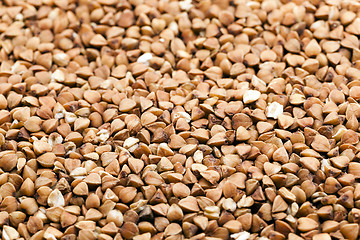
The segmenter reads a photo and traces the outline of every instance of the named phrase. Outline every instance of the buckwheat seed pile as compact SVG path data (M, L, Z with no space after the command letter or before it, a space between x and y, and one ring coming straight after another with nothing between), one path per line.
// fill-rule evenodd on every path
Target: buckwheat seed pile
M359 140L360 96L360 2L353 0L192 0L1 0L0 6L0 235L2 240L57 240L123 240L257 240L359 240L360 204L360 144Z

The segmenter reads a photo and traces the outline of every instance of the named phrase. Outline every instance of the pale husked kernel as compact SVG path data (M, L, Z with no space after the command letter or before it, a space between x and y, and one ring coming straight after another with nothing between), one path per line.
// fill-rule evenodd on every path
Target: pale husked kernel
M193 157L195 161L195 162L200 163L202 163L203 157L203 152L201 150L197 150L194 154L194 157Z
M204 215L208 218L211 219L218 219L220 215L219 216L220 212L220 211L219 207L215 206L207 206L205 209Z
M131 148L133 146L139 142L139 139L132 137L127 138L124 142L123 147L127 149Z
M137 60L137 62L142 63L148 66L149 66L149 62L152 58L152 54L150 53L144 53L144 54L140 56Z
M249 239L251 235L250 233L246 231L242 231L242 232L232 234L231 237L232 239L237 240L245 240Z
M236 205L235 201L231 198L226 198L228 199L225 199L222 205L223 208L228 211L232 212L236 210Z
M175 115L174 120L180 118L182 118L186 120L186 122L190 122L191 121L191 117L188 113L184 112L177 112Z
M54 71L51 75L51 81L54 82L59 82L61 83L65 81L65 74L62 70L58 69Z
M248 104L256 101L260 98L261 93L259 91L255 90L248 90L244 93L243 100L244 104Z
M55 189L49 194L48 198L48 202L49 206L54 207L63 206L65 205L65 201L63 196L61 192L57 189Z
M267 110L267 115L266 115L268 118L272 118L277 119L279 115L283 113L283 105L282 105L277 102L272 102L272 103L268 105Z
M16 229L10 226L5 225L4 227L3 225L3 232L2 230L3 237L4 239L9 240L14 240L19 238L20 236L20 235Z
M65 66L69 63L70 59L70 57L65 53L58 53L53 55L53 59L56 64L60 66Z

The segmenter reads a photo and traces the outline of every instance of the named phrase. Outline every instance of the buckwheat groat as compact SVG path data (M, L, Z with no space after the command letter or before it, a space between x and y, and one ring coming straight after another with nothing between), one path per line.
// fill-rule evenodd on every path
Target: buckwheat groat
M359 137L360 97L359 2L355 0L253 0L5 0L0 3L0 237L5 240L23 239L104 240L201 240L324 240L359 239L360 203L360 168Z

